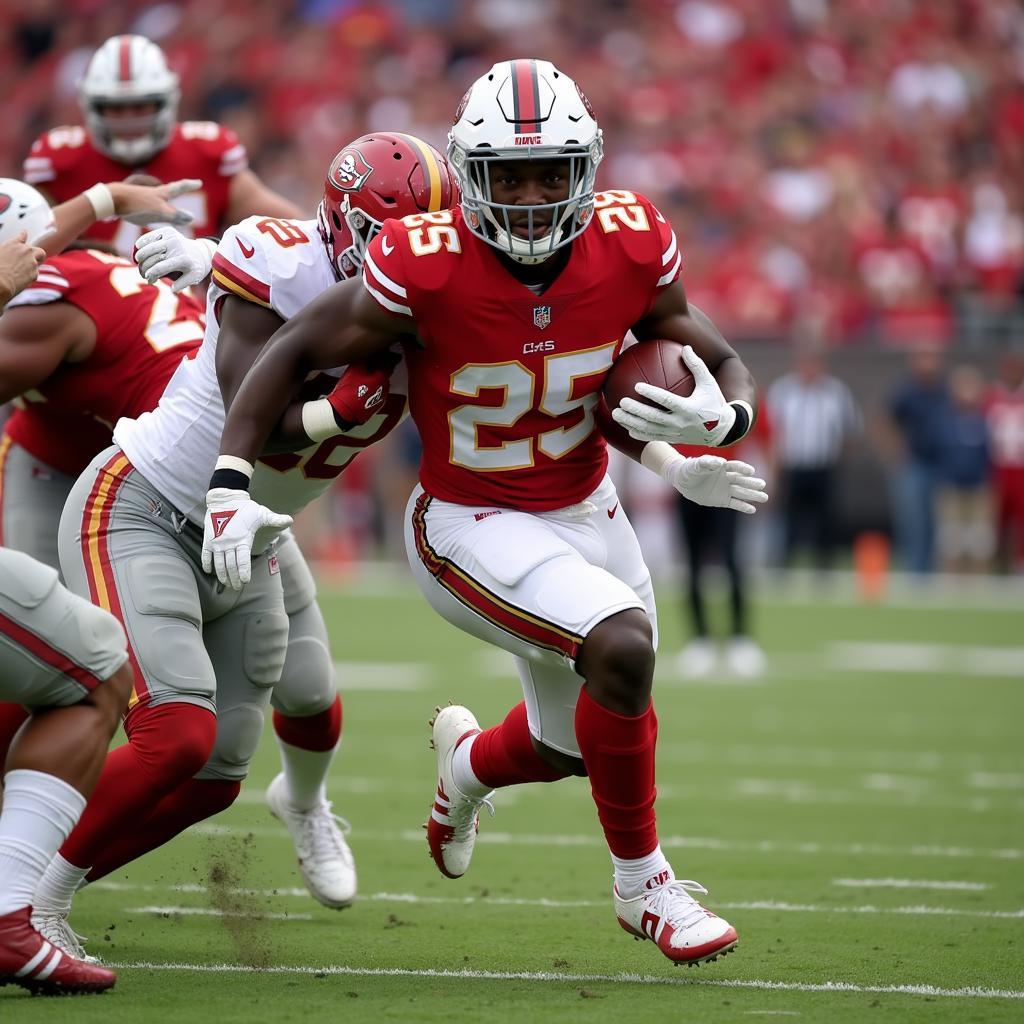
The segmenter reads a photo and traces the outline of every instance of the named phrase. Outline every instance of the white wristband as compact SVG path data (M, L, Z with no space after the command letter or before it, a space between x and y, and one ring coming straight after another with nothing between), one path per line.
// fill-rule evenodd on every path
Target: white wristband
M218 248L218 242L211 238L204 238L206 237L197 239L197 241L208 249L209 255L209 260L212 264L213 257L216 255Z
M302 407L302 423L304 431L313 442L320 442L343 433L336 420L333 408L326 397L305 402Z
M102 220L115 216L115 203L109 187L103 183L97 183L82 193L91 205L96 220Z
M215 471L223 469L236 471L241 473L251 480L254 472L254 466L250 463L242 458L230 455L219 455L215 465Z
M653 441L647 443L641 453L641 464L658 475L664 478L667 469L671 464L686 458L665 441Z

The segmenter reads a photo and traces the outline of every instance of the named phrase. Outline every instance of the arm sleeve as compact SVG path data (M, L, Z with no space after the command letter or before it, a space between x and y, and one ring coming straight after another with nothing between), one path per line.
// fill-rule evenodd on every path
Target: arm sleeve
M382 308L393 315L405 319L412 319L413 313L410 303L409 292L402 253L407 245L408 232L400 222L388 219L371 243L365 257L362 276L363 286Z

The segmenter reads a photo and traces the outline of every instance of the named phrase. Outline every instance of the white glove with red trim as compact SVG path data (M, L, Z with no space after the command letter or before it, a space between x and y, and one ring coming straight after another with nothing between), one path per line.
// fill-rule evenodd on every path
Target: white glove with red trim
M261 541L268 543L277 534L291 526L293 521L292 516L276 513L254 501L246 490L220 487L208 490L202 553L202 569L208 573L214 572L221 583L238 590L251 579L251 553L258 532L264 531Z
M671 444L687 444L718 447L729 433L736 419L736 411L726 400L717 382L705 363L690 346L685 346L682 355L683 361L694 377L694 389L689 396L683 397L645 382L638 382L634 388L639 395L658 404L660 408L625 396L612 412L613 419L635 439L645 441L665 441Z
M212 239L188 239L171 226L163 226L140 236L133 249L133 257L143 277L151 284L162 278L178 274L172 285L172 292L179 293L186 288L200 283L210 274L217 245Z
M754 514L757 505L768 501L765 480L754 476L755 468L747 463L708 454L693 458L684 457L666 444L654 442L647 445L641 455L641 463L658 474L686 498L700 505L733 509L748 514Z

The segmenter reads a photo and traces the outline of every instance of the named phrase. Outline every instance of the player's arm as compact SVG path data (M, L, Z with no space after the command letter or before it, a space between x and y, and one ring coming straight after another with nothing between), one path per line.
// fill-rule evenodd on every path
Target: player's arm
M201 188L202 182L197 179L185 179L155 186L120 182L94 185L79 195L53 208L55 230L38 241L49 256L59 253L91 226L94 222L115 216L145 222L164 222L180 225L191 223L193 216L172 205L170 200Z
M270 188L251 170L247 168L233 175L229 188L227 213L225 219L226 223L233 224L255 215L291 219L301 219L304 215L302 210L295 204Z
M331 286L280 328L263 348L235 392L228 410L221 445L221 454L251 464L263 451L273 429L307 377L314 371L343 365L366 363L384 354L408 329L407 325L388 315L367 293L358 278ZM232 478L211 485L247 486L247 480Z
M0 405L41 384L66 360L77 361L88 357L96 343L96 328L90 317L67 302L54 302L41 305L25 305L8 308L0 318Z

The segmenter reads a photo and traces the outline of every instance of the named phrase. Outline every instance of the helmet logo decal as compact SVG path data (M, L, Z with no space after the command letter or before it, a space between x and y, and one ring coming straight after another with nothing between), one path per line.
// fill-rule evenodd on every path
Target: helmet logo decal
M0 214L5 213L12 204L12 198L6 194L0 193Z
M335 185L344 192L357 192L362 188L373 171L373 167L367 162L358 149L349 149L342 152L331 170L331 177Z
M579 85L577 83L576 87L579 97L591 119L595 121L597 120L596 115L590 102L587 96Z
M466 91L459 103L454 116L453 123L457 123L462 117L468 104L472 90L472 88Z

